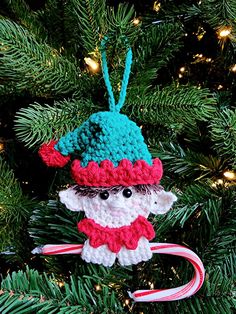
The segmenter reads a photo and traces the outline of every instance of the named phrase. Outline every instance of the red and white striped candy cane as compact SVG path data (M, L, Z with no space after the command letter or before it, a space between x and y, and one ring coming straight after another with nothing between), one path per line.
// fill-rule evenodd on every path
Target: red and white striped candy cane
M189 261L193 266L195 270L194 276L190 282L177 288L155 290L138 290L132 293L128 293L130 297L137 302L155 302L170 301L174 301L182 299L189 297L197 292L201 287L204 281L205 270L202 263L200 259L194 252L187 248L183 246L178 245L169 243L150 243L151 249L153 253L173 255L183 257Z
M205 270L202 263L200 259L194 252L187 248L183 246L178 245L169 243L150 243L150 246L153 253L173 255L183 257L187 260L193 265L195 272L194 276L190 282L177 288L165 289L155 290L157 289L149 290L138 290L133 293L129 292L129 296L136 302L152 302L173 301L180 300L189 297L197 292L201 287L204 281ZM65 254L79 254L82 252L83 244L71 244L51 245L49 244L44 246L35 248L32 252L34 254L52 255Z
M83 244L46 244L48 245L40 246L36 247L32 252L33 254L52 255L71 254L81 254L83 246Z

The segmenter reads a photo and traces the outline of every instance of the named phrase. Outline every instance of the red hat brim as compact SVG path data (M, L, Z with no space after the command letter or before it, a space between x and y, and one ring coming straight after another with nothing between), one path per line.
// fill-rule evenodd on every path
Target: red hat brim
M131 186L141 184L159 184L163 173L163 168L160 159L156 158L152 161L152 165L149 165L145 160L139 160L132 164L132 162L127 159L122 159L117 167L109 160L104 160L99 164L93 161L89 162L86 167L82 167L80 160L74 160L71 167L72 176L75 181L78 185L92 186L97 187L105 187L121 185L124 186Z

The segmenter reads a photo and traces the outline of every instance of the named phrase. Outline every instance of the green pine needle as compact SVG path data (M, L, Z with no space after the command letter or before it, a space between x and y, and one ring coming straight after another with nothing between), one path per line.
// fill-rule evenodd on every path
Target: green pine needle
M222 111L217 113L215 117L211 121L210 125L211 129L211 136L215 150L222 156L231 158L236 165L236 110L224 109Z
M90 99L78 99L66 100L54 103L54 106L50 106L46 104L42 105L38 103L31 104L28 108L21 108L16 115L15 123L15 127L17 138L21 141L28 147L37 146L52 139L59 139L63 135L79 126L95 109L99 107L92 104Z
M30 34L28 30L19 25L14 22L7 19L0 19L0 49L1 55L0 70L2 78L15 82L15 85L18 90L27 90L31 93L38 96L59 95L67 94L76 90L79 86L79 69L75 67L75 65L60 55L58 51L50 47L46 44L38 42L34 35Z

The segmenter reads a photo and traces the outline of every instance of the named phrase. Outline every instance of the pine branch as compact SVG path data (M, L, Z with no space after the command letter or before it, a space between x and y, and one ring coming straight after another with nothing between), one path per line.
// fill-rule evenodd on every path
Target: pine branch
M194 314L197 313L201 313L208 314L206 313L219 314L232 313L235 309L235 290L233 286L233 282L232 278L229 278L223 274L220 268L211 268L207 274L204 286L199 293L193 297L182 302L170 302L167 305L167 313L176 313L180 314L185 313L190 313ZM177 311L174 310L177 309Z
M35 37L29 33L26 29L7 19L0 19L0 48L1 54L0 69L1 77L7 80L14 82L17 89L20 90L27 90L31 93L38 96L59 95L67 94L77 90L79 86L80 79L78 73L78 71L73 64L59 54L56 50L51 48L47 45L36 41Z
M8 248L12 246L14 252L19 244L22 249L24 239L22 238L27 237L26 230L27 223L29 218L36 203L36 202L23 195L21 188L18 182L15 178L13 172L2 158L0 158L0 222L1 232L0 230L1 246L1 250L8 250ZM23 249L21 253L23 253Z
M172 235L169 233L174 231L175 237L178 237L180 242L189 243L189 245L203 249L206 242L210 240L215 233L220 223L223 212L222 198L218 196L216 192L211 188L205 185L193 184L183 190L179 196L178 203L173 207L175 208L165 216L159 216L155 217L155 223L157 227L156 232L160 242L160 237L166 238L167 234Z
M183 30L181 24L177 23L164 23L166 24L153 25L146 29L142 29L143 33L139 40L137 48L135 52L136 57L135 60L140 68L145 66L147 61L153 56L155 55L155 60L156 68L159 69L166 65L170 60L170 59L174 57L175 53L179 51L183 44L181 40L183 36Z
M133 7L126 4L119 4L116 10L112 7L107 7L105 1L100 0L96 1L92 0L72 0L69 10L71 11L75 19L81 33L80 37L83 47L87 53L98 53L98 45L101 35L108 35L111 43L116 46L120 41L121 37L125 35L128 39L131 45L136 40L137 34L139 27L135 27L135 25L131 22L135 14Z
M235 210L234 206L236 199L236 192L234 189L230 190L230 188L224 196L224 202L228 209L225 213L223 222L216 232L211 240L207 245L203 257L205 263L211 268L216 267L220 267L224 275L235 280L236 278L236 266L235 262L236 250L236 241L235 237L236 229L236 221L234 215Z
M37 11L37 17L41 22L47 30L48 36L48 43L53 47L57 49L63 54L64 52L65 47L66 43L66 32L64 24L65 22L65 1L51 0L47 0L45 3L44 7L40 10ZM74 32L74 25L72 28Z
M62 205L52 200L47 203L49 204L42 203L36 207L30 219L30 227L29 232L32 238L34 238L36 245L43 245L49 243L59 244L62 243L74 243L76 244L84 242L84 238L83 234L79 233L77 229L77 222L82 219L82 214L80 213L73 212L67 209Z
M205 181L209 179L213 181L223 176L223 172L230 166L228 160L222 159L218 156L208 155L204 154L205 147L202 147L204 152L200 152L199 146L198 148L198 152L188 149L183 149L179 144L175 144L170 142L160 143L159 141L158 145L158 149L154 148L149 149L154 157L159 157L164 163L166 173L170 175L173 174L185 180L186 184L190 183L194 180L195 181Z
M47 142L52 139L59 139L63 135L79 126L83 121L99 107L94 105L89 99L80 98L80 99L65 100L59 102L55 102L53 106L46 105L41 105L37 103L32 104L27 108L20 109L16 115L15 125L16 135L19 140L25 143L26 146L31 147L38 145L44 142Z
M225 109L216 114L211 121L210 125L211 127L211 136L213 143L214 147L218 154L227 158L231 158L234 164L236 163L236 158L235 160L236 152L236 110Z
M157 71L168 65L170 61L175 55L182 47L183 27L178 23L164 23L166 24L153 25L148 28L142 29L142 34L139 38L138 42L135 47L134 52L134 64L132 72L137 72L132 76L132 80L130 86L132 88L137 88L140 95L140 87L148 87L151 81L158 75Z
M175 20L188 21L194 18L195 18L201 14L201 10L200 10L199 6L198 6L194 4L188 2L190 1L184 1L183 0L181 4L178 4L173 1L165 1L161 7L161 9L158 16L159 19L168 20Z
M129 114L132 118L137 119L143 123L146 123L156 125L160 124L175 127L176 124L178 127L186 122L191 123L195 122L195 120L206 121L209 119L216 110L215 105L216 101L211 92L207 89L200 90L195 87L189 86L177 86L172 84L172 85L164 87L163 89L159 88L143 95L137 95L136 90L133 94L131 88L131 96L128 97L124 111Z
M217 29L221 26L228 26L233 24L235 20L236 16L236 4L234 0L226 0L222 1L216 0L207 0L203 2L202 3L200 7L200 8L204 17L207 21L213 28Z
M115 39L113 44L115 45L119 44L121 38L125 36L128 40L128 41L131 47L136 40L137 40L137 36L139 32L140 25L134 25L133 20L135 16L134 6L131 6L127 3L120 3L116 10L112 7L108 7L107 10L107 23L105 26L104 31L108 33L108 36ZM121 45L124 45L123 41Z
M45 274L41 275L36 271L27 268L25 273L24 271L14 272L3 280L1 284L0 307L1 313L21 314L26 313L67 313L105 313L109 311L109 313L122 313L123 308L114 291L107 286L101 286L101 294L97 293L94 286L97 284L91 276L84 276L77 279L73 277L70 277L70 283L65 283L54 277L53 275L49 277ZM59 288L59 284L64 285L64 289Z
M31 10L27 3L23 0L3 0L3 1L7 6L10 11L14 14L16 19L20 22L20 24L30 31L36 35L38 42L42 42L47 39L48 35L47 31L43 26L38 17L36 13Z
M99 38L99 34L101 34L101 26L100 22L103 20L106 21L106 5L105 1L100 0L96 1L92 0L72 0L70 6L70 12L74 15L76 24L78 27L81 34L80 36L83 48L87 51L87 53L97 50L96 49Z

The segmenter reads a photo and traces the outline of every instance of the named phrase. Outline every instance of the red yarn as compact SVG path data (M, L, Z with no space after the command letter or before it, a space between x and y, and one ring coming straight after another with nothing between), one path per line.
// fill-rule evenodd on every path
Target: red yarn
M102 227L102 226L98 224L92 219L86 218L80 221L77 226L79 231L84 233L88 236L90 245L95 248L97 248L102 245L106 244L111 251L115 253L119 252L122 246L124 246L130 250L134 250L137 248L139 239L142 237L148 238L146 239L151 240L154 238L155 234L153 227L150 222L146 221L148 220L142 216L138 216L138 218L129 226L124 226L117 228Z
M53 140L48 143L44 143L40 148L39 150L39 154L42 159L46 165L53 167L63 167L69 162L70 158L70 156L64 156L58 151L57 151L54 147L57 142L58 141L53 141Z
M129 186L141 184L157 184L159 183L163 173L162 162L157 158L155 158L152 165L149 165L146 161L142 160L136 161L133 166L132 162L127 159L122 159L116 168L110 160L105 160L101 162L99 166L96 162L92 161L88 163L87 167L82 167L79 160L74 160L71 168L72 176L78 185L95 186L100 186L105 187L119 185L125 186Z

